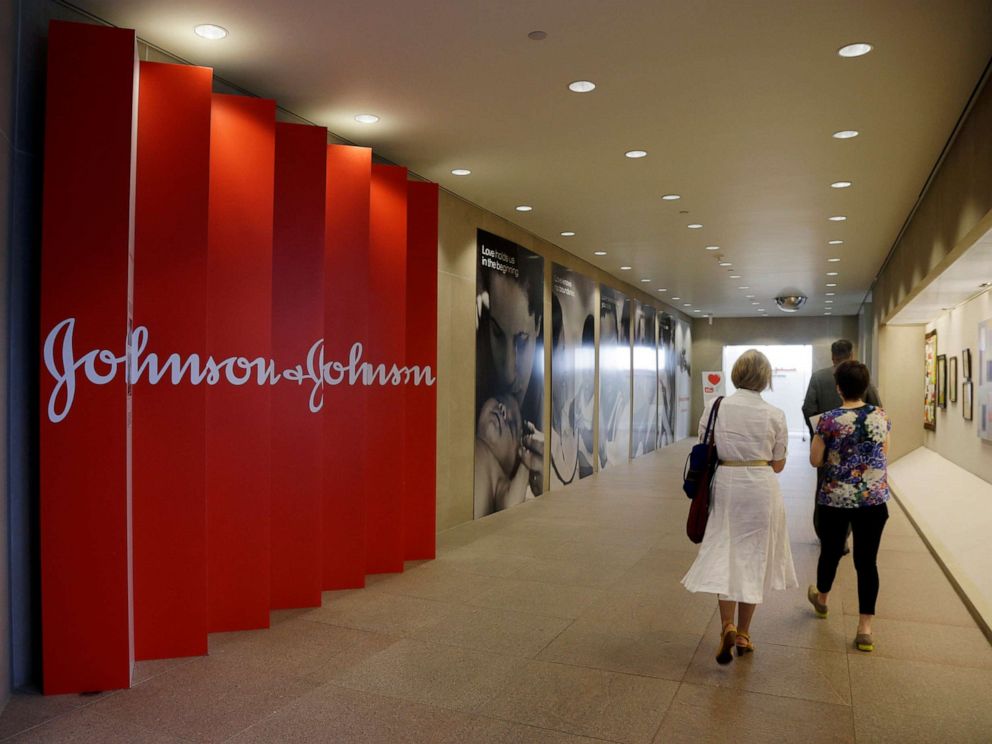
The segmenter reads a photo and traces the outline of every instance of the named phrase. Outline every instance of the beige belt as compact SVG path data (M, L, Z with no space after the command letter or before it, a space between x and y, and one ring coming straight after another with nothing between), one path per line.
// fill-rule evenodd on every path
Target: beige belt
M719 460L719 466L740 467L765 467L770 466L771 462L762 460L740 461L729 461Z

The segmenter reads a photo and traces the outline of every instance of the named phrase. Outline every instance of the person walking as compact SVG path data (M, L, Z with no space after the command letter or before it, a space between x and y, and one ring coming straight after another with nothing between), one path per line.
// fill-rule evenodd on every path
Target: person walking
M831 344L832 366L816 370L811 377L802 409L812 439L814 435L813 417L838 408L842 402L835 383L834 374L839 364L853 359L853 343L845 339L839 339ZM817 481L814 497L813 525L816 536L822 541L819 528L820 512L816 497L820 490L824 475L824 468L817 470ZM865 394L865 403L881 408L882 404L876 389L870 384ZM842 554L846 555L849 551L846 543Z
M822 415L818 422L810 451L810 465L824 470L825 476L817 497L821 510L820 518L821 544L815 585L808 586L807 598L820 618L828 615L828 602L849 527L853 530L854 552L860 614L855 643L859 651L874 651L872 624L879 587L876 559L888 512L887 454L891 424L882 409L863 400L871 382L867 366L855 361L848 361L839 365L835 373L836 386L842 399L841 406Z
M716 416L715 439L719 462L712 484L712 509L697 557L681 582L691 592L709 592L717 594L722 626L716 660L720 665L732 662L734 648L740 657L754 650L750 637L750 625L757 605L761 604L766 588L780 590L798 586L789 541L784 504L776 476L786 465L788 430L784 412L764 401L759 394L771 385L772 369L767 357L756 349L745 351L734 365L731 376L736 392L723 400ZM711 403L706 406L700 421L699 432L703 437L711 408Z

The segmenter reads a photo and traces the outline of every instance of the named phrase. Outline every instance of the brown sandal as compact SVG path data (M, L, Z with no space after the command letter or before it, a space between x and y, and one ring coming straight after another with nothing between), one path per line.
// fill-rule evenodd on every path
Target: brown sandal
M743 656L748 653L751 653L756 649L750 638L748 634L749 633L738 631L736 636L735 645L738 657Z
M716 657L717 663L723 665L729 664L733 659L733 654L732 652L736 642L737 634L736 628L734 624L729 622L725 624L721 633L721 640Z

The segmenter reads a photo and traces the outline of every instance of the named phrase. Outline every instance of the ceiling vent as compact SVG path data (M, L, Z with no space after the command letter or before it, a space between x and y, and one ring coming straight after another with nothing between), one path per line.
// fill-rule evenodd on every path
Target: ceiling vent
M776 297L775 301L780 310L791 313L799 310L804 305L807 300L806 295L796 294Z

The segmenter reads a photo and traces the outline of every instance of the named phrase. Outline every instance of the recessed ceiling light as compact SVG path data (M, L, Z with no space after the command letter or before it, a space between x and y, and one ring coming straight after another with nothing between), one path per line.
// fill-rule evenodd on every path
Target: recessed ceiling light
M830 262L833 263L840 262L841 259L837 257L832 257L827 259L829 263Z
M826 292L825 295L828 296L835 296L836 293L834 292Z
M547 38L547 33L542 30L535 30L528 33L528 37L532 40L539 41L543 40Z
M847 220L847 216L836 215L838 216L832 216L828 218L831 221L838 222Z
M462 168L456 168L451 171L452 174L456 176L467 176L471 174L471 170Z
M756 306L760 304L759 302L755 301L754 300L751 304L752 306Z
M575 236L575 232L573 231L564 231L559 234L563 237L571 237Z
M741 290L745 290L749 289L749 286L745 285L743 286L739 286L738 289Z
M694 309L693 312L695 313L699 313L702 312L698 309Z
M728 278L735 279L739 279L743 277L740 275L730 275L730 277Z
M607 255L607 252L605 251L594 251L594 255L599 256L603 256Z
M733 263L722 261L724 262L719 262L718 266L725 267L731 267Z
M624 271L628 271L631 270L632 267L630 266L620 266L620 270Z
M746 295L746 299L754 299L755 297L755 295Z
M835 283L827 283L826 286L829 287L835 287L838 285Z
M827 311L823 313L825 316L830 316L832 313L829 311Z
M843 189L848 188L852 186L852 182L848 181L838 181L830 184L831 188L838 189Z
M367 124L372 124L376 123L380 120L380 116L369 114L359 114L353 118L360 123Z
M683 303L683 307L690 307L692 306L691 303Z
M830 245L838 245L843 244L844 240L831 240L827 242Z
M587 93L595 90L596 86L593 82L585 80L571 82L568 86L569 90L576 93Z
M652 281L651 279L647 278L643 278L639 280L643 283L648 283Z
M666 292L668 291L667 288L658 288L657 291L660 292Z
M827 272L827 276L832 276L830 277L837 276L838 276L838 272Z
M202 24L194 27L194 33L202 38L210 40L217 40L225 38L228 34L228 31L224 28L220 26L212 24Z
M760 312L766 312L766 309L764 308L758 308L757 311Z
M859 42L846 45L842 47L837 51L838 55L846 58L850 58L862 56L868 54L873 48L871 44L864 42Z
M674 295L671 299L674 301L677 301L681 299L680 297L674 297Z
M698 223L693 223L686 226L690 229L699 229L703 227L703 225Z
M720 249L720 247L715 245L709 245L711 246L706 246L705 249L709 251L715 251Z
M515 207L515 210L519 212L528 212L532 211L533 207L526 205L519 205Z
M632 159L637 159L646 157L648 153L642 150L633 150L625 152L625 157Z
M824 300L825 304L832 304L834 301L830 299Z
M660 198L667 201L673 201L678 200L681 198L679 194L665 194Z
M853 138L859 136L859 132L856 130L840 130L832 134L832 137L838 139L848 139Z

